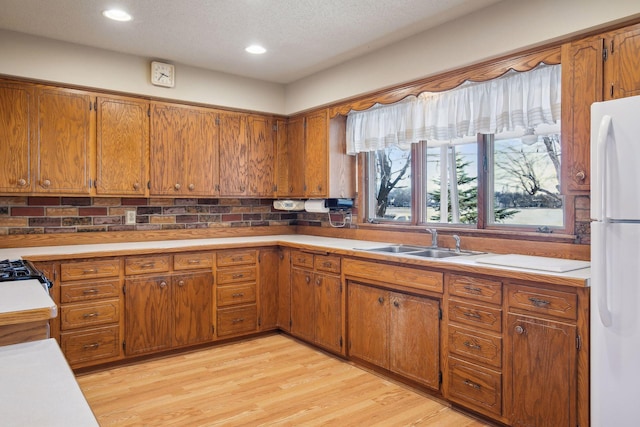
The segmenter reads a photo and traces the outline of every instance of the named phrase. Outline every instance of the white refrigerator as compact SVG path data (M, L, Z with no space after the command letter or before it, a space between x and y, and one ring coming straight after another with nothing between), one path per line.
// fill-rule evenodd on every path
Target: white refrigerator
M591 331L591 388L590 392L591 414L591 426L596 427L640 426L640 308L640 95L616 100L594 103L591 108L591 311L590 319Z

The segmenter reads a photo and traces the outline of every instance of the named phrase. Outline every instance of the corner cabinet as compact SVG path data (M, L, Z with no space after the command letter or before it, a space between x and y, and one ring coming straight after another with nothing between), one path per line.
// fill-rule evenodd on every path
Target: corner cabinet
M355 194L355 172L354 167L356 158L346 155L346 118L341 116L333 119L329 118L327 109L288 119L286 138L278 137L278 155L287 158L288 168L278 171L278 197L333 198L353 198Z

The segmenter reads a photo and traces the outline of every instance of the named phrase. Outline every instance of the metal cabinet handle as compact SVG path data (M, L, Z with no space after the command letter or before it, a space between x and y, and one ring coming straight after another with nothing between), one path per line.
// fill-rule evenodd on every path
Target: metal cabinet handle
M245 277L244 276L244 274L233 274L232 277L233 279L237 279Z
M479 288L468 285L465 285L464 288L466 291L474 293L480 293L483 291Z
M178 286L180 287L183 287L185 283L183 280L181 280L178 282Z
M191 182L188 186L188 188L191 192L192 191L195 189L195 185L192 183Z
M481 319L481 315L475 312L463 312L464 316L471 318L477 319Z
M243 318L236 318L232 319L232 324L242 323L245 319Z
M530 297L529 300L534 306L539 307L545 307L551 304L551 302L546 300L538 299L540 298Z
M478 390L482 387L480 385L476 383L469 380L465 380L464 383L466 385L477 390Z
M26 186L27 182L26 180L21 178L21 179L18 180L17 183L18 186L22 187Z
M89 350L98 348L100 345L100 343L94 343L90 344L85 344L83 347L84 350Z
M310 276L305 276L305 279L306 283L310 283Z
M137 191L138 190L140 189L140 184L137 182L133 184L133 189Z
M384 299L383 297L379 297L378 300L378 301L380 304L384 303Z
M146 269L147 268L153 268L155 265L155 263L151 262L149 263L142 264L141 263L140 268Z
M393 303L394 307L398 308L400 305L398 301L394 301Z
M233 293L232 296L233 298L237 298L245 296L244 295L244 293Z
M163 281L159 284L160 288L165 288L167 285L168 284L164 281Z
M83 318L87 319L90 318L98 317L99 315L99 313L97 312L94 312L90 313L85 313L83 316Z
M477 350L481 350L481 346L473 342L467 341L465 341L464 344L467 347L471 349Z
M197 259L191 259L186 263L191 264L200 264L201 260Z
M83 270L83 274L94 274L98 272L98 270L94 268L90 269Z
M318 277L315 281L316 285L319 285L317 286L321 285L322 280L320 280L322 279Z
M46 179L41 182L41 185L45 188L49 187L51 185L51 181L47 179Z
M180 190L181 189L181 185L178 183L177 182L174 186L175 191L176 190Z
M100 292L97 289L93 288L91 289L87 289L83 290L83 294L85 295L96 294Z
M586 177L586 173L585 172L581 170L582 171L578 171L575 176L578 181L584 181Z
M515 333L520 335L524 333L525 331L525 330L521 325L520 327L519 325L514 328Z

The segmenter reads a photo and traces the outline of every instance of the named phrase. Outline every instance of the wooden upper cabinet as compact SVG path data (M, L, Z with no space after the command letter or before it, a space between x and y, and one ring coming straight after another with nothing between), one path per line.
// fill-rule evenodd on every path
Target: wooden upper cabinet
M34 91L32 87L22 84L0 81L0 156L4 159L11 159L0 164L0 192L6 193L27 192L33 191L32 165L31 160L35 155L33 136L33 126L35 119Z
M327 109L305 117L305 127L304 131L305 139L304 173L305 177L305 196L310 197L328 197L328 179L330 171L328 169L329 165L328 152L328 118Z
M90 194L90 129L92 100L88 93L73 90L61 89L50 87L42 87L37 90L37 105L38 111L36 191L41 192L63 194Z
M605 38L608 50L609 62L605 68L605 99L621 98L631 96L640 95L640 25L631 26L607 34Z
M275 193L275 147L273 135L273 121L270 117L249 115L247 118L247 138L249 145L248 176L248 195L262 197L273 197Z
M148 113L149 109L149 102L132 99L97 97L97 146L96 195L133 195L142 196L146 195L148 177L149 121Z
M562 180L564 193L583 192L588 192L590 187L590 109L593 102L602 101L603 63L603 41L601 37L592 37L565 44L562 48L562 113L561 134L563 153L563 175Z
M153 103L151 108L150 153L150 195L186 196L217 196L218 180L218 134L217 115L215 110L171 104Z
M299 117L288 120L285 125L284 121L278 122L278 131L277 135L278 141L278 173L277 191L279 197L304 197L304 119L300 115Z
M247 128L247 117L245 114L224 112L219 115L220 125L219 157L220 165L220 196L242 196L247 193L248 185L248 159Z

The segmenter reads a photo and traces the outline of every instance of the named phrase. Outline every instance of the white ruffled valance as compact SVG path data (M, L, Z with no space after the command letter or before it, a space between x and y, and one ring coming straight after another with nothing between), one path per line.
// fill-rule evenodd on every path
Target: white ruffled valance
M434 145L484 133L497 134L533 128L541 124L554 124L560 122L561 102L561 65L541 65L528 72L510 72L498 78L484 82L468 82L454 89L438 93L424 93L390 105L376 105L366 111L350 112L347 119L347 154L380 150L391 145L407 148L409 144L424 141Z

